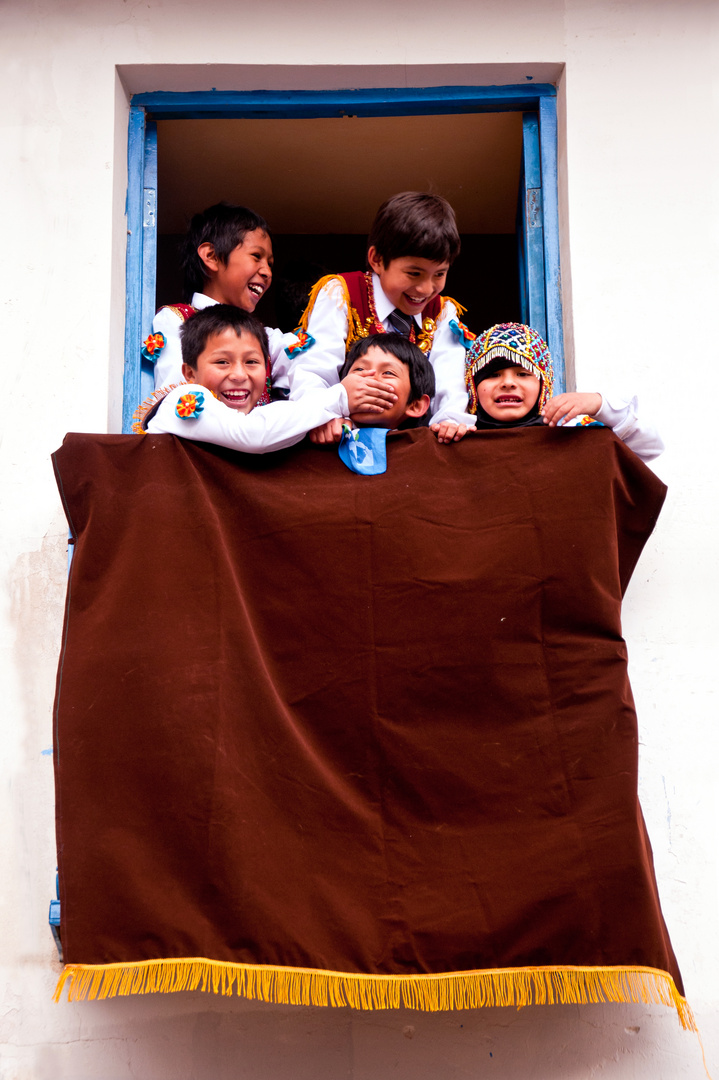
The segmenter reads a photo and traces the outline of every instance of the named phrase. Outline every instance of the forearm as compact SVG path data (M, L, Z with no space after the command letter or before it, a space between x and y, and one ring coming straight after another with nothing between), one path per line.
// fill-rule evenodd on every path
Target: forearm
M336 417L341 417L348 407L347 397L344 387L339 384L334 387L309 392L297 401L277 402L253 409L248 415L231 409L213 397L209 391L198 385L186 384L172 391L163 401L147 428L150 434L164 433L222 446L248 453L264 453L289 447L300 441L308 431ZM201 392L204 398L202 410L193 418L182 418L177 415L176 406L180 396Z
M601 395L602 403L598 411L594 414L596 419L612 429L617 436L644 461L651 461L662 453L665 447L662 439L654 425L641 420L638 415L638 405L636 396L629 401L619 397Z

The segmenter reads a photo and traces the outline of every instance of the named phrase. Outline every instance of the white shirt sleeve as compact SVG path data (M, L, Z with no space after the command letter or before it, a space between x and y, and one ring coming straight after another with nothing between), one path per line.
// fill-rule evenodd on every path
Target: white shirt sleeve
M602 405L594 417L612 430L639 457L644 461L649 461L659 456L665 448L657 429L651 424L641 421L637 414L638 399L635 395L630 401L616 396L608 397L601 393Z
M452 302L445 302L441 315L438 321L429 358L435 372L436 392L431 407L430 424L438 423L446 420L473 428L476 426L476 417L467 411L468 397L464 379L464 370L466 350L449 325L450 320L458 318L458 314Z
M284 349L297 343L299 339L294 333L285 333L277 328L265 327L268 344L271 364L272 378L272 385L280 388L287 389L289 385L288 374L291 362Z
M182 359L180 341L180 329L183 320L169 307L162 307L153 319L152 328L153 333L162 333L165 339L165 344L159 355L154 367L154 384L156 389L183 382L182 367Z
M339 281L335 280L326 284L317 296L308 323L307 331L315 339L315 343L290 362L289 373L290 399L298 399L311 389L333 386L339 382L339 370L344 363L349 324L344 291Z
M196 384L183 384L170 392L163 400L147 427L148 434L171 434L197 441L206 442L249 453L264 453L289 447L300 441L308 431L334 418L346 415L348 404L345 388L340 383L331 388L309 392L299 401L280 401L256 408L246 414L230 408L215 398L209 390ZM185 419L177 416L175 409L179 398L184 394L202 392L204 397L203 409L195 419Z

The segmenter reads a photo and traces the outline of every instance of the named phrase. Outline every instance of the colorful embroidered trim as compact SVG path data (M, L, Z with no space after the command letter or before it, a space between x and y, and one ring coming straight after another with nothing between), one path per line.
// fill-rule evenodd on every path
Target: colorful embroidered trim
M601 422L586 414L582 414L575 417L570 420L559 422L558 426L570 428L575 427L584 427L595 426L604 427L605 425Z
M294 332L298 339L296 343L287 346L284 350L287 356L291 359L295 356L305 351L317 343L315 338L302 328L298 327Z
M412 321L409 340L418 346L423 353L428 354L431 350L437 323L435 319L425 315L422 320L422 330L418 329L414 318ZM368 270L365 275L368 303L371 314L367 318L365 327L359 330L358 336L367 337L372 332L377 334L387 332L379 319L375 305L372 273ZM358 315L351 309L356 321L360 321ZM440 304L444 303L445 298L440 298ZM348 338L348 348L350 343Z
M141 352L142 357L148 362L155 363L166 343L165 337L161 332L150 334L145 340Z
M268 362L265 386L261 395L255 404L254 408L270 404L272 400L272 384L269 364Z
M515 323L495 324L479 335L468 350L465 361L465 382L469 397L469 412L477 413L478 401L475 376L486 365L497 359L506 359L509 366L520 366L540 379L541 385L538 407L540 413L553 391L553 369L550 351L546 343L539 334L527 325Z
M177 417L183 419L197 419L204 408L204 394L201 392L191 392L183 395L178 399L175 410Z
M136 434L145 435L147 425L156 411L160 404L168 394L180 384L172 384L157 389L150 394L138 407L133 414L132 432Z

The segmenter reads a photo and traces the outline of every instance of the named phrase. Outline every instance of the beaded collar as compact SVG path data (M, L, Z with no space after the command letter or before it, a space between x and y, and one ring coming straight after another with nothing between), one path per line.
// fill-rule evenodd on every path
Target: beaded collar
M436 327L436 320L426 316L422 319L422 330L418 329L416 322L413 317L409 338L411 342L415 344L426 354L430 352ZM367 289L368 303L370 313L363 328L359 330L360 336L367 337L371 332L378 334L386 332L377 315L372 278L372 273L368 271L364 275Z

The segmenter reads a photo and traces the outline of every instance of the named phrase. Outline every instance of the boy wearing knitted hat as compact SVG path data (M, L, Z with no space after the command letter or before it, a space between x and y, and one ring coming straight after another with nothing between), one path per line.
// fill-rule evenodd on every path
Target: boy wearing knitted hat
M477 416L477 430L542 425L566 427L600 425L609 427L644 461L652 460L662 452L664 445L655 427L639 421L636 410L637 400L607 399L598 393L566 393L553 397L553 370L550 352L544 340L530 327L516 323L494 325L474 341L467 354L465 366L465 380L469 397L469 411Z

